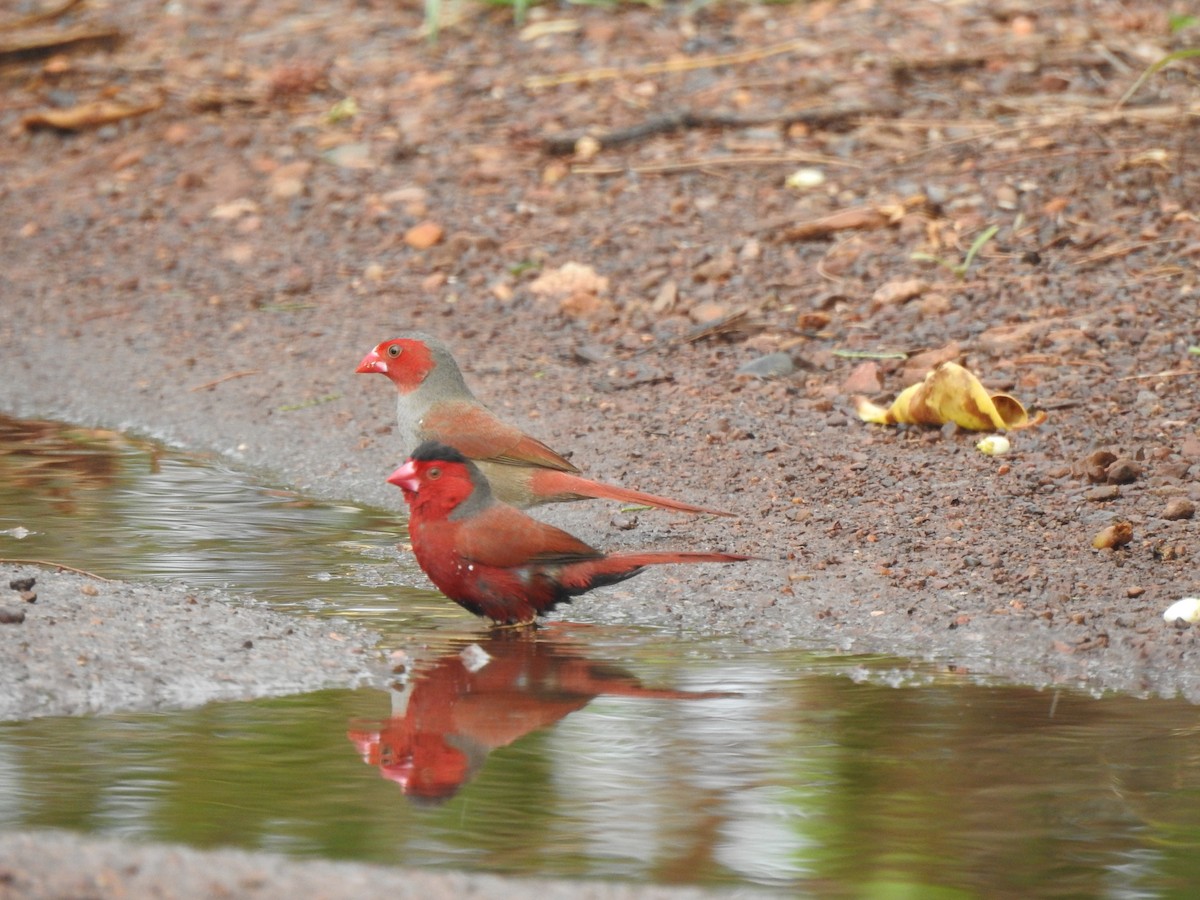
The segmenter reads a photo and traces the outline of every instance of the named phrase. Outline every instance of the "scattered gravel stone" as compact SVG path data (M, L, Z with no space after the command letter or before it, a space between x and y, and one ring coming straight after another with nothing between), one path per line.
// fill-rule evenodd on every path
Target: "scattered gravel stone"
M1134 482L1141 476L1142 470L1141 466L1133 460L1128 458L1119 458L1106 468L1105 479L1109 484L1128 484Z
M1169 520L1179 520L1192 519L1195 514L1195 504L1188 498L1177 497L1169 500L1162 515L1163 518Z
M738 376L766 379L783 377L792 374L795 370L795 364L791 356L785 352L776 352L755 359L741 365L737 370Z

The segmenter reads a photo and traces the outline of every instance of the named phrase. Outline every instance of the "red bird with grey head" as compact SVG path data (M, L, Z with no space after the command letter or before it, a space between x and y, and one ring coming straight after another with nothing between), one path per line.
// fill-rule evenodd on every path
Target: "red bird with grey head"
M495 499L489 482L477 466L454 448L427 440L387 480L401 488L410 510L409 531L416 560L433 583L448 597L471 612L502 625L528 625L560 603L569 602L576 595L632 577L649 565L708 562L721 563L744 561L751 557L731 553L674 551L617 553L608 555L556 527L535 520L514 507Z
M410 454L422 441L433 440L454 448L477 465L491 483L493 491L500 501L524 508L546 503L593 499L607 499L683 512L729 516L733 514L582 478L575 466L548 446L502 420L476 399L466 384L456 361L442 342L428 335L414 332L378 344L358 365L356 373L385 373L398 390L397 414L402 451Z

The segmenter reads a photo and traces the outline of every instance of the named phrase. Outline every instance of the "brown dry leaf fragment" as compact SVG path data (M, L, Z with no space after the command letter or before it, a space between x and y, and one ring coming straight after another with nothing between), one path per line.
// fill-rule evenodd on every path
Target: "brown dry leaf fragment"
M1038 331L1047 328L1046 322L1039 320L995 326L984 331L978 338L978 344L981 349L997 354L1014 353L1031 347Z
M781 232L780 239L786 241L804 241L821 239L839 231L850 230L872 230L885 227L892 222L882 211L874 207L857 207L836 212L817 219L793 225Z
M801 332L816 332L827 327L832 320L832 316L825 312L817 311L800 313L797 317L795 328Z
M69 54L79 54L103 51L115 52L127 38L124 33L111 29L89 29L84 27L65 31L45 29L13 39L0 41L0 65L29 63L44 59L63 58ZM0 33L13 29L0 25Z
M1018 400L1006 394L990 395L976 377L965 368L953 362L945 362L929 373L924 380L905 389L888 408L879 407L860 395L852 398L857 412L864 421L879 424L916 424L941 425L952 422L965 429L981 431L1018 429L1040 424L1045 418L1044 411L1031 418Z
M1131 522L1121 521L1112 524L1103 529L1093 538L1092 545L1095 549L1117 549L1130 543L1133 538L1133 528Z
M268 75L268 100L286 97L297 97L326 90L329 86L329 63L308 61L279 64Z
M163 100L159 99L139 105L107 100L93 101L66 109L56 110L46 110L26 115L22 120L22 126L29 131L48 128L63 131L75 131L98 127L125 119L144 115L161 107Z
M927 288L927 284L921 279L906 279L908 280L892 281L883 285L874 292L871 299L871 311L876 311L886 306L900 305L923 294Z
M962 355L962 349L959 341L953 341L942 347L923 351L909 356L905 361L901 375L903 383L908 384L915 383L923 378L925 374L946 362L957 361Z
M859 363L843 383L842 390L846 393L857 394L878 391L881 386L882 380L878 364L869 360Z
M923 195L907 198L902 202L847 208L816 219L785 227L778 235L781 241L803 241L821 239L839 231L854 230L873 230L895 225L910 212L917 211L928 204Z

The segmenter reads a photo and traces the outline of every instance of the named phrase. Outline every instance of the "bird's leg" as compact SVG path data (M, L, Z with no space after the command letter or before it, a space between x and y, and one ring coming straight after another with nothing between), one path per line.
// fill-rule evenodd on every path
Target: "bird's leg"
M496 631L504 631L528 628L535 631L541 627L535 618L524 621L502 623L494 620L491 626L491 630Z

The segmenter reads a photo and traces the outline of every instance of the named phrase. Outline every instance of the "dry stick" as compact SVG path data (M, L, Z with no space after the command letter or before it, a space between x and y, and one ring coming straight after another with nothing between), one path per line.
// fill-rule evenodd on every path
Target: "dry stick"
M85 576L108 583L112 583L112 580L91 572L56 562L37 559L0 558L0 563L11 564L15 564L38 565L48 567L52 567L62 570L68 571Z
M123 42L126 36L121 32L113 29L93 30L81 29L73 32L55 35L40 35L23 43L17 43L7 46L0 46L0 65L24 63L41 60L60 53L89 52L96 50L115 51Z
M1054 113L1025 116L1015 119L1014 124L982 133L944 141L898 157L896 163L906 163L921 157L958 145L1036 130L1051 128L1060 130L1075 126L1101 126L1124 122L1144 123L1162 121L1181 121L1186 117L1200 117L1200 104L1193 104L1182 108L1177 105L1172 105L1114 110L1087 110L1069 109L1060 114Z
M1175 377L1183 377L1200 375L1200 370L1168 370L1155 373L1141 374L1122 377L1116 380L1120 382L1158 378Z
M626 173L649 174L668 174L699 169L730 167L808 163L817 165L838 166L862 170L862 164L810 154L779 154L717 157L640 165L612 166L572 166L571 174L590 175L616 175Z
M704 68L743 64L794 51L808 50L816 53L817 47L811 40L795 39L766 47L712 56L653 63L627 70L611 67L600 68L547 76L535 76L525 79L524 86L533 89L583 82L610 80L626 76L639 77L649 75L698 70Z
M799 123L816 127L826 127L866 116L895 115L896 109L858 103L806 108L776 113L753 115L742 115L685 110L645 121L621 130L596 133L588 131L574 134L543 137L543 149L548 153L558 155L573 153L580 139L591 138L600 147L611 147L643 140L652 136L688 128L745 128L766 125L790 125Z
M1171 243L1177 243L1177 239L1161 239L1152 241L1137 242L1103 250L1099 252L1073 261L1070 265L1081 266L1114 258L1126 256L1134 252L1157 245Z
M217 386L225 382L239 378L261 374L261 370L246 370L228 374L206 383L190 388L188 392L196 392Z

